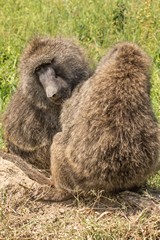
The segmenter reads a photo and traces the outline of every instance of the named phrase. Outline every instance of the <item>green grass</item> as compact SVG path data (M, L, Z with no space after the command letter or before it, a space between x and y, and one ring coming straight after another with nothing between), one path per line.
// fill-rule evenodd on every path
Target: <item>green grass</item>
M15 91L18 80L18 63L21 52L28 40L37 34L56 36L64 36L76 38L85 48L90 58L97 64L99 60L111 45L124 40L136 42L153 58L152 83L152 87L151 96L154 110L158 119L160 120L160 35L160 2L155 0L134 1L118 0L68 0L0 0L0 88L0 113L3 113L8 102L13 92ZM150 180L150 184L156 186L160 186L160 175ZM3 146L2 132L0 127L0 146ZM95 236L93 239L103 239Z
M137 0L135 1L121 0L20 0L0 0L0 109L0 113L3 113L11 96L15 90L18 80L18 64L20 55L28 40L37 34L56 36L64 36L76 38L86 48L86 52L96 65L101 57L102 57L110 46L118 42L126 40L138 43L153 59L152 84L151 98L156 116L160 120L160 26L160 2L155 0ZM94 209L88 203L83 206L83 202L79 202L78 207L73 204L66 206L64 205L35 202L31 199L27 197L24 191L29 191L29 187L23 187L23 181L19 180L22 185L19 184L14 187L6 188L6 194L0 194L0 239L4 239L8 240L13 239L17 240L22 239L84 239L88 240L119 239L159 239L160 235L159 230L159 210L153 208L158 201L147 205L138 198L137 203L137 207L141 204L144 208L139 208L135 212L135 201L127 199L125 203L117 198L117 203L110 206L108 202ZM148 181L149 186L153 188L160 188L160 173ZM0 124L0 148L4 145L2 137L2 130ZM131 212L129 204L133 204ZM7 170L9 175L11 170Z
M78 38L82 45L86 47L90 58L97 62L109 47L115 43L124 40L133 41L139 43L148 53L152 57L154 62L153 73L153 79L152 100L157 117L160 118L159 102L160 98L160 83L159 78L160 70L160 47L159 49L160 35L159 27L160 25L160 5L159 1L153 1L149 0L143 1L139 0L135 1L115 0L91 0L81 0L81 2L78 0L33 0L0 0L0 58L0 112L3 111L12 93L15 89L17 81L17 63L22 50L26 43L33 35L38 34L57 36L66 36Z

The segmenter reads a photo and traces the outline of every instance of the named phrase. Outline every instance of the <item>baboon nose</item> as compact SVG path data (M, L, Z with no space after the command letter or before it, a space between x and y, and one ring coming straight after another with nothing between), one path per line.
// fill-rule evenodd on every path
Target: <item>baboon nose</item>
M57 90L56 89L51 87L47 87L46 90L46 94L48 98L55 97L57 93Z

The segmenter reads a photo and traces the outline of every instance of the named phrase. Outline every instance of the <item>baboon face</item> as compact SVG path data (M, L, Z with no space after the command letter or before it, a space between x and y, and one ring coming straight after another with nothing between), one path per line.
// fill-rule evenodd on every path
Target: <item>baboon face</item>
M39 83L40 83L45 93L47 98L51 101L58 105L62 103L64 99L70 97L71 93L71 91L70 84L65 80L56 74L56 72L54 69L54 61L50 61L50 62L39 65L35 70L35 74L37 75Z

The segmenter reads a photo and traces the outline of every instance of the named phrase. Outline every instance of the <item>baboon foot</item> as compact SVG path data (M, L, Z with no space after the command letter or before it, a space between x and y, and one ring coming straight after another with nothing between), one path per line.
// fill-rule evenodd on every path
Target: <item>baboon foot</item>
M35 191L34 189L34 192L32 192L32 197L36 200L40 200L49 201L58 202L67 200L74 197L73 196L71 193L70 193L66 191L56 189L55 187L48 186L44 185L46 186L37 186Z

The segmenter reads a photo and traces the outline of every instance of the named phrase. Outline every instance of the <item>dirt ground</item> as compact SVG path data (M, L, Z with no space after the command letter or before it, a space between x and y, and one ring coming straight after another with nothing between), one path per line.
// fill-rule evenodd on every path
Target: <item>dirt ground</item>
M0 161L0 240L4 239L6 240L31 239L36 240L42 239L46 240L51 239L84 239L89 240L93 239L97 240L104 239L151 239L157 240L160 239L160 190L149 189L145 189L140 193L126 191L114 196L102 196L102 194L96 195L92 191L91 196L85 197L81 197L77 196L73 199L59 203L44 201L33 197L38 185L30 179L18 168L12 163L1 158Z

